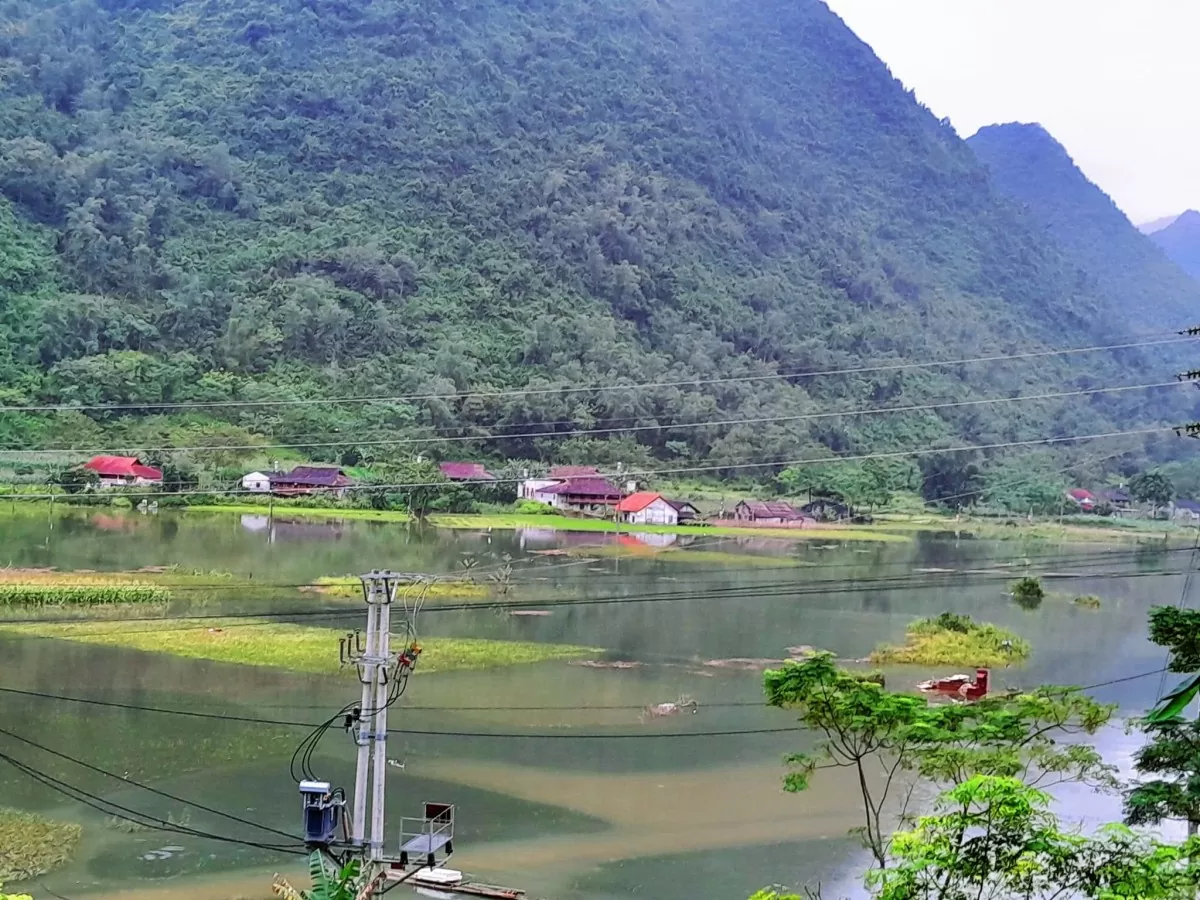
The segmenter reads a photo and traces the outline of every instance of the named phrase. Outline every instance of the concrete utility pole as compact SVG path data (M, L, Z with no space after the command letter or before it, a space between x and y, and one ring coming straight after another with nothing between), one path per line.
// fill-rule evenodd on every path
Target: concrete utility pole
M362 577L367 608L366 644L364 654L355 662L362 687L360 712L356 741L358 750L351 825L351 845L364 854L364 861L381 862L384 854L384 824L388 696L390 681L400 674L394 671L398 658L390 651L390 616L395 584L389 573L374 571ZM370 843L365 846L368 803L370 807Z

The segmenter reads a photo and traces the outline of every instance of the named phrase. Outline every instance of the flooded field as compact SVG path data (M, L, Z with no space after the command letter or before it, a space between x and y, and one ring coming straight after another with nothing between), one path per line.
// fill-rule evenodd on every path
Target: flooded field
M1161 651L1146 640L1146 611L1155 603L1178 603L1190 554L1153 547L1064 546L963 540L950 533L891 544L793 543L769 539L454 531L365 523L329 524L259 516L74 514L0 516L2 565L115 571L169 565L212 575L212 581L174 592L169 615L271 613L352 630L362 605L305 592L314 579L382 568L473 577L492 585L494 599L542 614L515 616L486 602L424 611L416 624L421 635L525 640L606 648L595 666L561 662L416 676L391 719L388 818L415 814L423 800L449 800L460 807L454 867L550 900L593 900L644 895L663 900L745 896L762 885L820 882L853 888L859 859L846 831L857 823L851 784L825 772L805 795L783 793L781 756L808 743L787 714L761 705L761 666L805 644L860 658L881 641L899 639L912 618L953 609L1012 628L1034 644L1029 664L993 674L998 685L1099 684L1094 695L1131 713L1153 702L1160 678L1135 676L1163 666ZM285 840L248 822L295 835L300 805L288 761L308 730L357 697L355 680L0 633L0 728L160 791L153 794L0 734L0 751L108 801L219 836L268 844ZM270 849L131 827L0 764L0 803L83 823L83 837L74 861L42 879L46 888L71 897L266 898L272 872L301 874L305 861ZM1053 596L1031 612L1007 598L1007 581L1027 571L1046 575L1049 590L1101 597L1096 611ZM354 745L335 727L322 741L312 763L322 778L350 786ZM696 714L647 718L647 705L695 699ZM1072 808L1100 818L1119 815L1115 802L1081 795ZM1098 740L1115 758L1129 755L1134 740L1112 726ZM927 673L913 669L888 672L898 685ZM109 704L71 702L38 695L62 695Z

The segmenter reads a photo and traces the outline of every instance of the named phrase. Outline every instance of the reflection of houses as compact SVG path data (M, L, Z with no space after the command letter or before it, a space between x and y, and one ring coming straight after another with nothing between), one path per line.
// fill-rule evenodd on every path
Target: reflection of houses
M95 456L82 467L98 475L100 487L135 486L162 484L163 477L160 469L144 465L135 457L105 456Z
M271 492L281 496L292 496L319 493L328 493L338 497L344 497L348 489L353 483L340 468L316 466L297 466L291 472L271 474L270 479Z
M466 462L444 462L439 464L439 469L442 475L451 481L462 482L493 482L497 480L495 476L488 471L483 464Z
M1081 488L1075 488L1067 491L1065 495L1066 498L1077 505L1079 509L1085 512L1093 512L1096 506L1096 497L1088 490Z
M851 517L851 510L846 504L832 498L818 498L800 507L799 512L803 515L819 521L840 521Z
M246 475L242 478L241 484L244 491L255 493L269 493L271 490L271 479L269 475L259 472L253 472Z
M738 503L734 511L734 517L736 521L764 524L780 524L802 520L804 516L788 503L784 501L763 501L743 500Z
M634 532L626 535L620 535L619 543L629 546L644 546L658 549L674 545L679 539L679 535L672 533L650 533Z
M637 524L676 525L679 520L679 510L660 494L652 492L636 492L623 499L615 506L621 520L629 523Z
M250 514L241 516L241 525L247 531L266 534L268 543L295 541L327 541L340 540L346 532L346 526L338 523L321 523L274 518L266 515Z

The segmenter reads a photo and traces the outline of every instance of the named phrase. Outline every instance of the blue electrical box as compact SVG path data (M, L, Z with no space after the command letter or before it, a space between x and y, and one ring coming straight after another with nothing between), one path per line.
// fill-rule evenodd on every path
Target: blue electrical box
M303 804L303 831L306 844L313 845L328 845L334 841L339 823L343 801L332 796L330 782L306 781L301 782L299 786Z

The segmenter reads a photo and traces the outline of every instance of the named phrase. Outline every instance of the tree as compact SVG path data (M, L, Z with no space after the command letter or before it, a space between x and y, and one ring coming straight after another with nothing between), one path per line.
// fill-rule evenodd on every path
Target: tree
M971 704L931 706L923 697L887 691L876 675L839 668L830 654L821 654L764 674L764 685L769 704L798 712L800 722L822 736L814 753L789 755L787 761L792 770L785 778L786 791L804 791L817 770L828 767L849 767L857 773L865 824L857 831L879 867L887 866L893 824L904 819L919 779L938 784L960 784L977 774L1025 777L1039 787L1072 780L1111 790L1116 787L1113 771L1091 747L1076 743L1060 744L1055 737L1093 733L1109 719L1114 707L1100 705L1079 691L1047 687L1030 692L988 697ZM875 776L882 765L883 785Z
M929 502L942 503L956 509L975 504L984 488L984 478L982 470L974 460L974 455L966 450L924 456L919 461L922 497Z
M51 475L51 482L60 487L68 494L75 494L90 490L99 485L99 476L95 471L79 466L59 470Z
M277 874L272 886L275 893L285 900L356 900L363 895L367 882L359 860L353 859L336 869L317 851L310 854L309 863L312 886L309 890L298 891Z
M1130 492L1138 502L1151 503L1156 512L1158 507L1169 503L1175 498L1175 490L1174 486L1168 477L1159 471L1152 471L1138 474L1131 479L1129 484Z
M1182 713L1200 692L1200 612L1172 607L1155 607L1150 614L1150 636L1153 641L1167 648L1170 654L1169 671L1190 673L1190 677L1166 695L1141 724L1150 741L1138 750L1134 757L1135 769L1140 775L1158 776L1135 782L1125 797L1125 821L1132 825L1156 825L1170 819L1186 821L1189 836L1195 836L1200 829L1200 721L1183 719Z
M912 830L896 834L892 845L893 865L869 872L866 880L876 900L1053 900L1063 897L1092 898L1099 900L1189 900L1200 886L1200 842L1194 840L1179 846L1159 842L1118 825L1108 826L1090 836L1064 831L1057 817L1049 811L1050 796L1011 777L976 776L942 794L932 815L921 817Z

